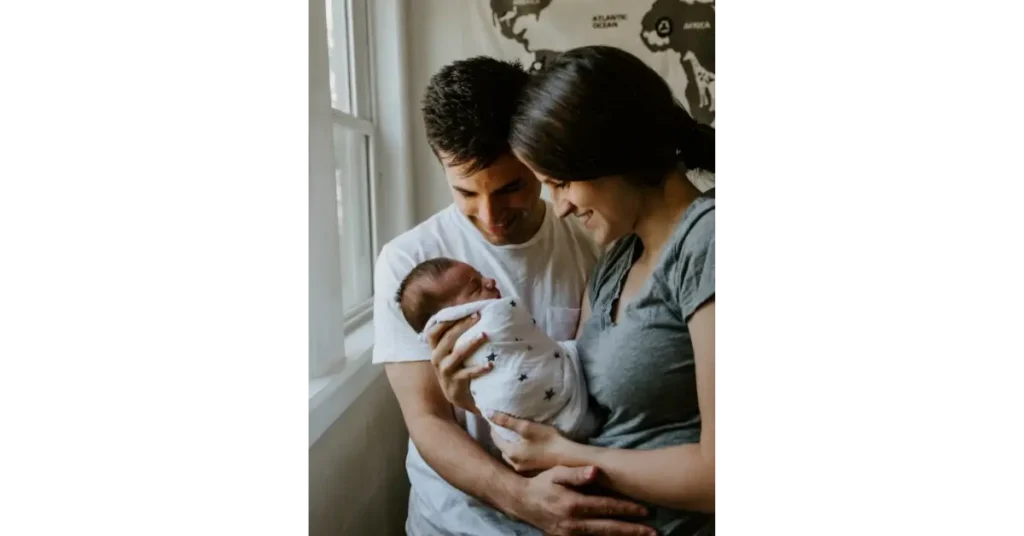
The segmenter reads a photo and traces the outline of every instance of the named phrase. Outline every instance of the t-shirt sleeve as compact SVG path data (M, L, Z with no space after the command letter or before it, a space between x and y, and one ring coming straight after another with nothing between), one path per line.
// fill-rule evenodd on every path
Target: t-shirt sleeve
M677 283L679 302L684 321L688 321L695 311L703 305L714 298L715 292L715 211L711 210L701 216L683 239L680 250L677 274Z
M405 319L395 298L398 287L402 280L415 266L415 261L410 257L386 245L382 250L375 265L373 321L374 329L374 345L372 362L377 363L430 360L430 346L419 340L418 336Z

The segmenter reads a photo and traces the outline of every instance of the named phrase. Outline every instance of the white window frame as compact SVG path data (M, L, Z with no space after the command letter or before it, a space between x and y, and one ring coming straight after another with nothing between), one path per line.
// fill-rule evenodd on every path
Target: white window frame
M406 15L408 6L405 0L331 0L352 4L351 16L365 20L365 40L356 31L348 33L350 58L356 55L355 46L368 46L361 74L370 76L365 84L354 83L352 114L332 108L330 88L330 61L328 56L326 0L309 0L309 99L310 277L309 286L310 446L382 372L382 366L370 364L373 343L372 298L349 307L342 293L342 276L346 267L340 253L343 229L339 234L335 178L334 128L335 124L367 137L369 217L371 277L367 284L372 285L373 263L384 243L414 225L413 185L411 171L410 100L406 59ZM382 109L377 106L378 101L388 103Z
M330 58L327 45L327 0L310 0L310 228L311 267L310 296L310 380L321 378L340 371L352 357L345 343L348 336L368 321L372 308L373 261L378 251L376 213L377 138L375 84L373 69L372 25L367 0L331 0L337 13L334 24L346 24L347 30L339 33L347 38L343 49L348 55L348 74L351 102L350 111L334 108L330 96ZM366 184L360 185L367 197L349 195L335 179L334 135L334 128L341 128L364 137L368 143L367 156ZM342 258L347 233L368 230L369 254L369 266L363 266L361 272L368 274L356 283L359 288L371 288L370 297L353 304L352 296L344 296L342 279L352 267L351 260ZM361 226L351 230L338 223L337 206L328 207L327 193L332 190L337 194L339 189L344 203L366 203L361 212L368 219L360 222Z
M343 295L345 310L345 333L350 334L364 322L369 320L373 302L373 268L379 248L375 214L378 210L375 179L378 175L377 126L377 99L373 41L372 4L369 0L331 0L336 4L346 4L346 13L349 25L347 34L350 73L351 103L351 113L332 107L331 112L334 125L366 136L368 145L367 153L368 163L366 191L368 199L360 200L368 205L367 215L369 219L366 223L369 233L370 255L369 278L358 283L371 288L370 297L357 303L347 303ZM342 270L347 269L343 262Z

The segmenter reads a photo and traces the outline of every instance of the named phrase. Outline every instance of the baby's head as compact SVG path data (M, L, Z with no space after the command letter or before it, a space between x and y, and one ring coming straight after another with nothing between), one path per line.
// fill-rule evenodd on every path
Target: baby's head
M501 297L493 279L484 278L477 270L468 264L447 258L439 257L422 262L415 267L400 284L395 298L405 318L418 334L422 331L431 317L444 308L485 299L497 299Z

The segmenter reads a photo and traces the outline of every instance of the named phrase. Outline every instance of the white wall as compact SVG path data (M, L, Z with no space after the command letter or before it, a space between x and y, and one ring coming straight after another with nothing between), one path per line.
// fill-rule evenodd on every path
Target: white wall
M442 168L426 142L424 121L420 110L422 97L431 76L446 64L471 55L465 46L460 23L463 0L406 0L408 8L409 40L409 65L412 163L414 180L415 210L417 221L421 221L451 203L452 199Z
M399 407L385 375L381 374L309 450L310 536L399 536L404 534L409 488L404 462L407 451L408 436Z

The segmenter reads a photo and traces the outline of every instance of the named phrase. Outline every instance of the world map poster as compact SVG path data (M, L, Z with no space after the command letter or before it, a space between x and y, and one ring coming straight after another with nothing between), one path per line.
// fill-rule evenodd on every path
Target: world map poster
M471 40L472 47L506 59L518 59L531 71L537 71L561 51L581 46L600 44L618 47L636 55L665 79L684 108L699 122L715 127L715 0L470 0L467 27L463 29L463 39ZM713 175L706 177L691 177L703 190L714 184Z

